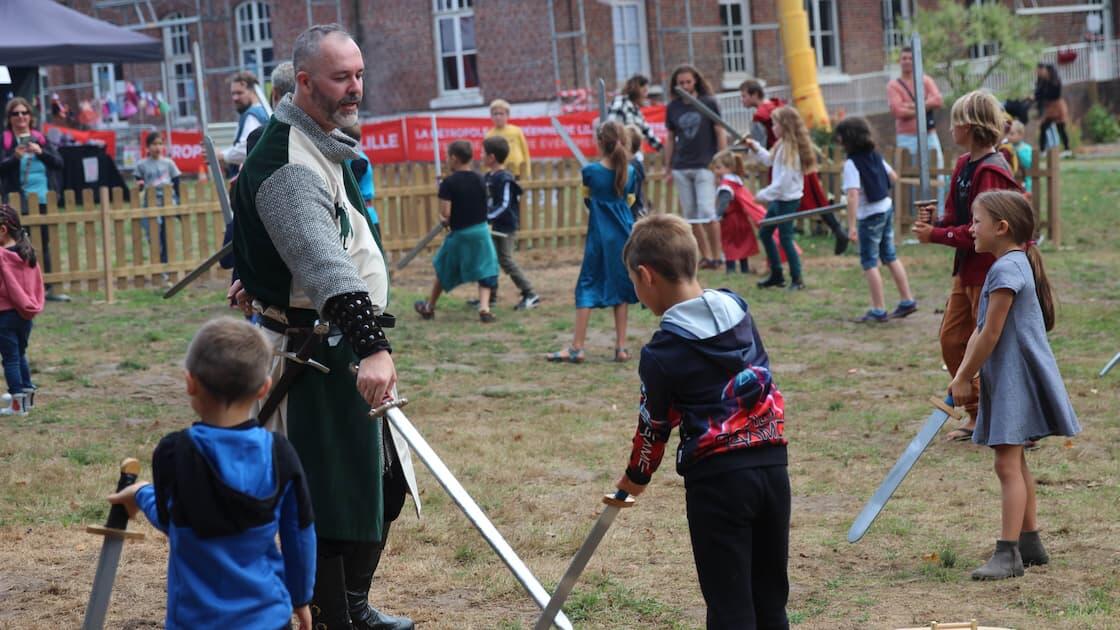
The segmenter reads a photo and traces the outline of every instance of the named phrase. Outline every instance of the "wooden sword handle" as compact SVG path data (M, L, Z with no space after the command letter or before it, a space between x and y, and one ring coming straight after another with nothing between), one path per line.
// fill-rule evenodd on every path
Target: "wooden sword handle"
M134 458L125 458L120 465L120 474L115 491L119 492L135 482L140 470L140 462ZM129 519L125 505L115 504L111 506L105 527L111 529L125 530Z

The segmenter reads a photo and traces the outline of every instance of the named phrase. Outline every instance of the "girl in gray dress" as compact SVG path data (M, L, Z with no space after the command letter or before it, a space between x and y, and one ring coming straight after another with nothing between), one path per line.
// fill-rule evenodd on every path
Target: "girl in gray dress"
M1035 483L1025 460L1024 443L1051 435L1073 436L1081 431L1046 335L1054 326L1054 309L1051 290L1042 265L1041 254L1032 240L1036 222L1029 202L1017 191L989 191L978 195L972 206L973 220L970 230L978 252L989 252L998 259L989 270L981 294L976 327L969 340L963 361L951 384L953 399L959 402L975 397L971 378L980 371L979 411L973 441L995 449L995 469L1001 485L1002 521L1001 532L992 559L972 573L973 579L999 579L1023 575L1024 566L1047 564L1049 558L1039 538Z

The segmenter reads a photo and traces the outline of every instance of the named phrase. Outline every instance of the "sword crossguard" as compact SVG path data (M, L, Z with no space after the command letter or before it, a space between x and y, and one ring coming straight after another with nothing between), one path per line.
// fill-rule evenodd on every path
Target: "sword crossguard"
M280 356L295 363L303 364L316 369L325 374L329 374L331 370L326 366L312 359L302 359L294 352L287 351L285 352L277 352L278 356Z
M397 408L402 408L409 403L408 398L403 398L390 399L384 402L376 408L371 409L369 415L372 417L379 417L385 415L390 409Z
M609 506L620 508L625 508L632 507L636 502L634 498L621 491L619 491L614 494L605 494L602 499L603 503Z

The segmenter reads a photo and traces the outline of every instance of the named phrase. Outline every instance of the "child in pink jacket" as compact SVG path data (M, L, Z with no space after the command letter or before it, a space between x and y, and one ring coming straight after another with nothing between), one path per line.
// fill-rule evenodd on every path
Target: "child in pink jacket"
M0 415L25 414L33 402L35 387L31 382L27 348L33 317L42 311L44 303L44 284L34 249L20 222L20 213L4 203L0 207L0 354L12 406L0 409Z

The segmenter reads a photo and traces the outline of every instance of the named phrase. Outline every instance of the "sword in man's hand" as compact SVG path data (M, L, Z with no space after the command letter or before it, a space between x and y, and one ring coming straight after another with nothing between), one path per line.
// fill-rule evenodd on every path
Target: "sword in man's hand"
M233 221L233 214L229 198L228 187L221 169L213 141L210 136L203 136L203 145L209 167L224 220L227 226ZM206 259L197 267L186 275L163 295L164 300L172 297L207 271L220 260L231 252L233 248L232 242L225 245L218 251Z
M480 533L542 610L549 602L548 593L438 456L399 407L407 404L407 399L402 398L388 401L370 411L370 417L375 419L384 416L394 431L402 437ZM572 630L571 623L562 611L556 611L550 620L563 630ZM356 372L356 365L350 368Z
M110 509L108 518L104 526L87 526L86 532L105 537L98 560L90 596L81 630L99 630L103 629L115 577L125 539L142 539L144 534L126 531L129 518L125 505L113 504ZM120 475L115 490L119 492L135 482L140 469L140 462L134 458L126 458L120 465Z
M558 584L555 592L534 626L534 630L547 630L552 624L552 620L560 610L599 544L621 509L633 506L635 500L622 490L618 490L614 495L605 495L601 501L606 505L586 539L577 552Z

